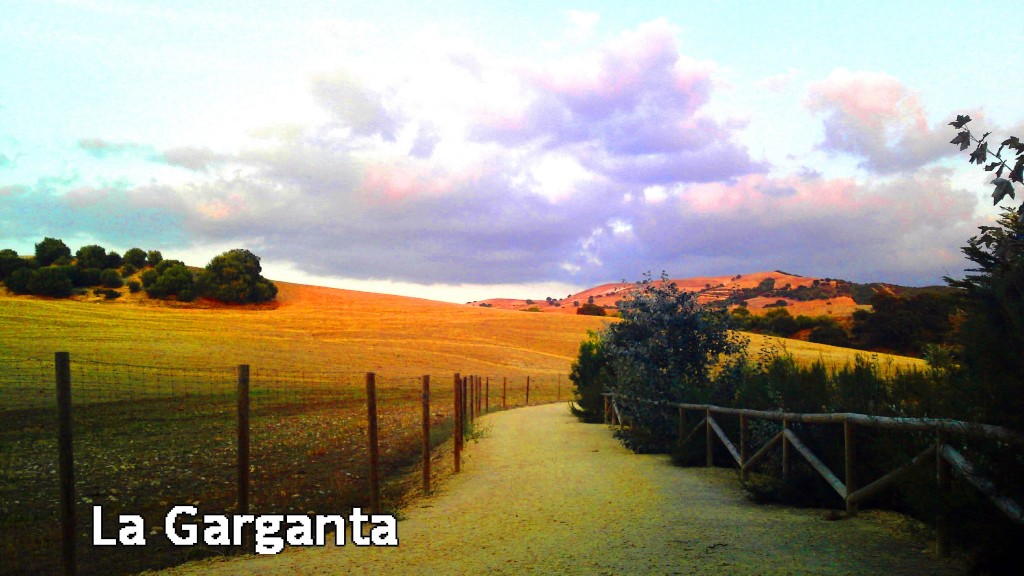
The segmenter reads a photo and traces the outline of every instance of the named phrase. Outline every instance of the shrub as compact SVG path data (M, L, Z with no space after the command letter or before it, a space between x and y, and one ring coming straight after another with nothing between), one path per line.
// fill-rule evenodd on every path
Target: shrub
M180 266L184 267L185 265L183 261L172 259L166 260L160 260L156 265L155 263L154 268L158 274L162 275L165 271L172 267L176 266Z
M130 281L128 281L127 285L130 293L137 293L141 288L140 282L133 280Z
M234 303L257 303L271 300L276 297L277 289L275 285L261 275L260 258L246 249L234 249L213 258L199 276L197 285L201 294L219 301Z
M163 259L162 253L157 250L152 250L147 253L147 261L150 266L155 266L160 263Z
M809 342L819 343L829 345L846 347L850 347L850 338L844 329L833 323L833 324L820 325L812 330L808 337Z
M65 245L62 240L54 238L47 237L35 245L35 256L36 260L40 266L48 266L54 263L61 258L70 258L71 254L70 248Z
M641 400L664 402L701 402L710 399L716 383L713 373L723 355L741 357L746 345L744 340L727 329L726 311L706 308L698 304L695 293L682 291L663 273L660 281L654 282L649 275L631 290L631 298L624 300L620 307L621 321L606 328L601 332L601 340L610 357L616 380L613 391L625 396L619 407L633 423L624 441L628 447L638 452L665 451L668 447L677 424L675 414Z
M34 272L31 278L28 282L27 288L29 293L37 295L56 297L65 297L70 296L74 286L66 271L58 267L44 267Z
M135 266L129 263L125 263L121 268L121 273L122 277L127 278L134 274L139 270Z
M103 269L107 267L107 254L104 247L97 245L88 245L80 248L76 253L76 265L82 269L90 268Z
M152 285L146 290L150 297L165 298L171 296L179 296L179 300L190 301L195 298L195 280L193 274L182 264L178 263L165 268Z
M157 280L159 279L159 275L155 269L147 269L139 276L142 282L142 286L148 289L149 288L156 284Z
M5 280L5 284L10 291L16 294L29 294L29 283L32 279L34 275L34 271L26 267L13 271Z
M95 286L101 284L101 270L96 268L81 268L77 266L67 266L63 267L75 287L84 287Z
M105 268L109 268L114 269L120 268L124 263L123 259L117 252L111 251L107 255Z
M125 252L123 258L124 262L138 269L146 266L147 262L147 257L146 252L139 248L133 247Z
M119 273L113 269L105 269L100 274L100 282L104 287L111 288L118 288L124 285L124 283Z
M19 269L26 268L30 265L26 260L20 257L14 250L8 249L4 249L0 251L0 281L6 279L10 274Z
M592 303L588 302L580 306L576 311L577 315L606 316L606 311L601 307Z
M610 360L603 346L599 334L590 331L589 339L580 344L577 359L573 362L569 378L574 384L574 401L570 406L572 413L585 422L598 423L603 421L604 398L602 394L613 380L613 375L611 369Z

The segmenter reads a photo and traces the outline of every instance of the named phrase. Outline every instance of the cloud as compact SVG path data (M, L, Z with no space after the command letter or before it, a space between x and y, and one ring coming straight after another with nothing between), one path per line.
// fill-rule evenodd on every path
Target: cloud
M205 172L215 165L229 159L228 155L215 153L211 149L204 147L193 147L186 146L167 149L152 159L171 165L198 172Z
M883 73L867 72L853 72L838 68L828 78L809 87L806 106L813 111L824 114L825 139L818 145L822 150L850 154L863 158L861 166L873 172L887 174L912 170L954 153L955 149L948 145L948 127L943 121L934 127L928 126L923 105L919 96L896 79Z
M6 156L5 154L1 153L0 154L0 168L3 168L13 164L13 161Z
M117 143L98 138L86 138L78 140L78 147L93 157L102 159L111 156L121 155L127 153L139 151L148 151L152 149L150 146L132 143Z
M963 268L958 248L975 230L974 195L952 188L950 174L927 164L953 147L925 125L920 99L900 83L884 75L838 72L811 88L807 106L825 116L825 150L859 155L869 169L884 175L867 183L808 171L777 175L739 143L746 124L711 112L722 72L713 63L696 61L681 54L672 25L660 20L640 25L595 48L535 61L497 57L467 42L448 38L416 38L396 60L361 60L341 51L334 67L314 74L304 87L317 109L299 115L303 120L251 130L249 142L230 152L192 143L151 153L156 161L187 170L187 182L155 182L133 188L49 182L0 194L0 212L21 236L84 231L101 241L118 243L129 235L145 246L246 246L270 261L314 275L425 284L499 284L555 281L583 285L637 277L644 271L668 270L674 275L730 274L777 268L851 279L928 282ZM149 148L88 138L78 146L97 157Z

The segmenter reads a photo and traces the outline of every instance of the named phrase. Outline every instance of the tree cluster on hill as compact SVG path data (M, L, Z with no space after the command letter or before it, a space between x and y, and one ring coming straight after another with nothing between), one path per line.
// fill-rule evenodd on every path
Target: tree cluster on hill
M276 297L277 287L262 277L259 257L244 249L231 250L216 257L197 275L179 260L165 260L159 250L146 251L136 247L129 249L123 256L98 245L81 246L72 257L71 249L60 239L47 237L35 245L35 255L25 258L10 249L0 250L0 279L11 292L62 298L78 293L84 294L86 288L99 287L94 293L109 299L120 296L118 289L128 283L129 291L133 293L143 287L150 298L173 298L187 303L201 296L224 302L251 303L270 301Z

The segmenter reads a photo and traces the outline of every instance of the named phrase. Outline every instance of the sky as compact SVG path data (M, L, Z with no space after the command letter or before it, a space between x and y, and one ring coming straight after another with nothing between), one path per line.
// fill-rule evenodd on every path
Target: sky
M265 276L275 279L460 302L491 297L554 298L601 283L638 280L647 271L681 277L777 270L812 276L926 285L962 275L967 264L959 247L998 213L991 205L991 177L949 143L956 131L946 123L964 112L976 119L969 127L1002 137L1024 134L1024 28L1003 25L1020 11L1016 2L575 2L446 2L42 0L5 0L0 23L0 246L28 254L44 236L62 238L73 250L93 242L121 252L137 245L198 266L227 249L245 247L261 257Z

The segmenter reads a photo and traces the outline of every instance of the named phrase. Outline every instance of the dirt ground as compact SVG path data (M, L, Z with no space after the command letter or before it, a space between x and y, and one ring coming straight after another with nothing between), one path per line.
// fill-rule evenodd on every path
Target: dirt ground
M867 511L852 519L830 520L826 511L753 504L747 500L732 469L674 468L665 456L634 455L620 446L606 426L580 424L561 403L494 413L478 421L484 437L467 445L462 473L447 480L433 496L411 501L398 520L400 546L393 548L330 547L289 549L277 556L253 556L199 562L160 572L163 576L208 574L301 575L365 574L577 574L584 575L667 574L841 574L940 575L962 573L956 562L933 559L927 534L895 514Z

